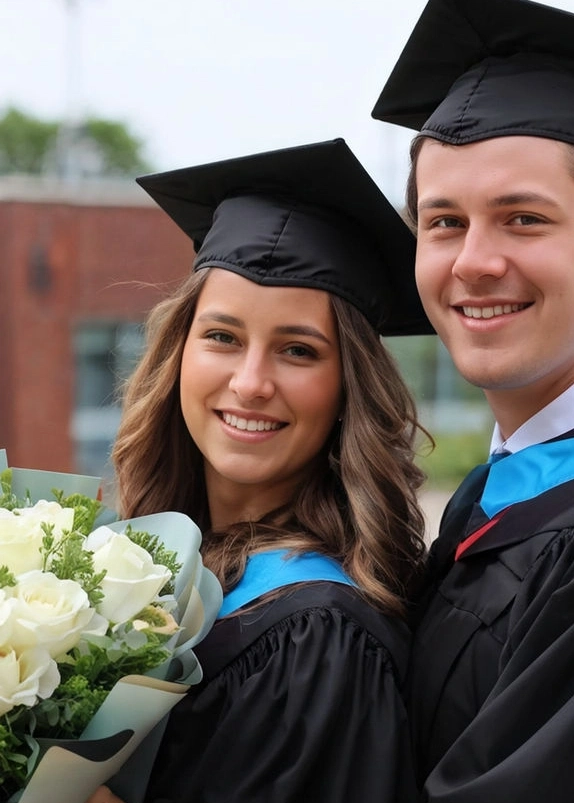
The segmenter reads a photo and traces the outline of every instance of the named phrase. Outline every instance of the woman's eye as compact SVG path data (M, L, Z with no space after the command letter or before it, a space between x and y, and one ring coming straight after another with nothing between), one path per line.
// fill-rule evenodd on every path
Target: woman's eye
M226 344L230 344L234 342L234 338L231 334L227 332L217 331L211 331L205 334L205 338L216 342Z
M298 344L296 345L292 345L287 347L284 351L290 356L298 358L313 357L315 356L315 352L309 347Z

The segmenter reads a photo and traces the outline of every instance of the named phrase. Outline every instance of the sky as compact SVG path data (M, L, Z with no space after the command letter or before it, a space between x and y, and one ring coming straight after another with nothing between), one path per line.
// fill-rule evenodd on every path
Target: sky
M371 109L427 0L0 0L0 114L10 105L44 119L76 119L87 115L123 121L144 143L144 154L156 170L167 170L262 151L343 137L393 203L401 203L408 164L408 146L412 132L371 119ZM574 0L555 0L551 4L574 12Z

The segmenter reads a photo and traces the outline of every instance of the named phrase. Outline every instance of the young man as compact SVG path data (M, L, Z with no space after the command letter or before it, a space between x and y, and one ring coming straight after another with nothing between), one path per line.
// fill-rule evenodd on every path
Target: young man
M450 502L429 560L429 589L421 601L414 643L410 690L413 733L424 800L436 803L565 803L574 799L574 15L524 0L429 0L372 114L377 118L417 129L407 201L418 232L416 278L425 311L465 379L483 388L496 420L489 464L475 469Z

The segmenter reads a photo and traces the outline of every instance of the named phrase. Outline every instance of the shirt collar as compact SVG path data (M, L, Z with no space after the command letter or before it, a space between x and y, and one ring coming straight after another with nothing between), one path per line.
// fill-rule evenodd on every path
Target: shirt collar
M553 438L557 437L574 428L574 384L529 419L520 427L505 441L502 437L498 424L496 422L494 429L490 447L490 453L503 450L513 453L535 444L544 442Z

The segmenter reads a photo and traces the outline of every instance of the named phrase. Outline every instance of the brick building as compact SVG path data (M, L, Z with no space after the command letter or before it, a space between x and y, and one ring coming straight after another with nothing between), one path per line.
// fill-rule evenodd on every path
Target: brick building
M120 413L114 394L117 378L128 373L142 346L141 324L149 308L188 273L193 255L191 242L135 183L100 181L69 183L56 180L14 176L0 179L0 446L7 449L10 465L87 473L105 473L105 461Z

